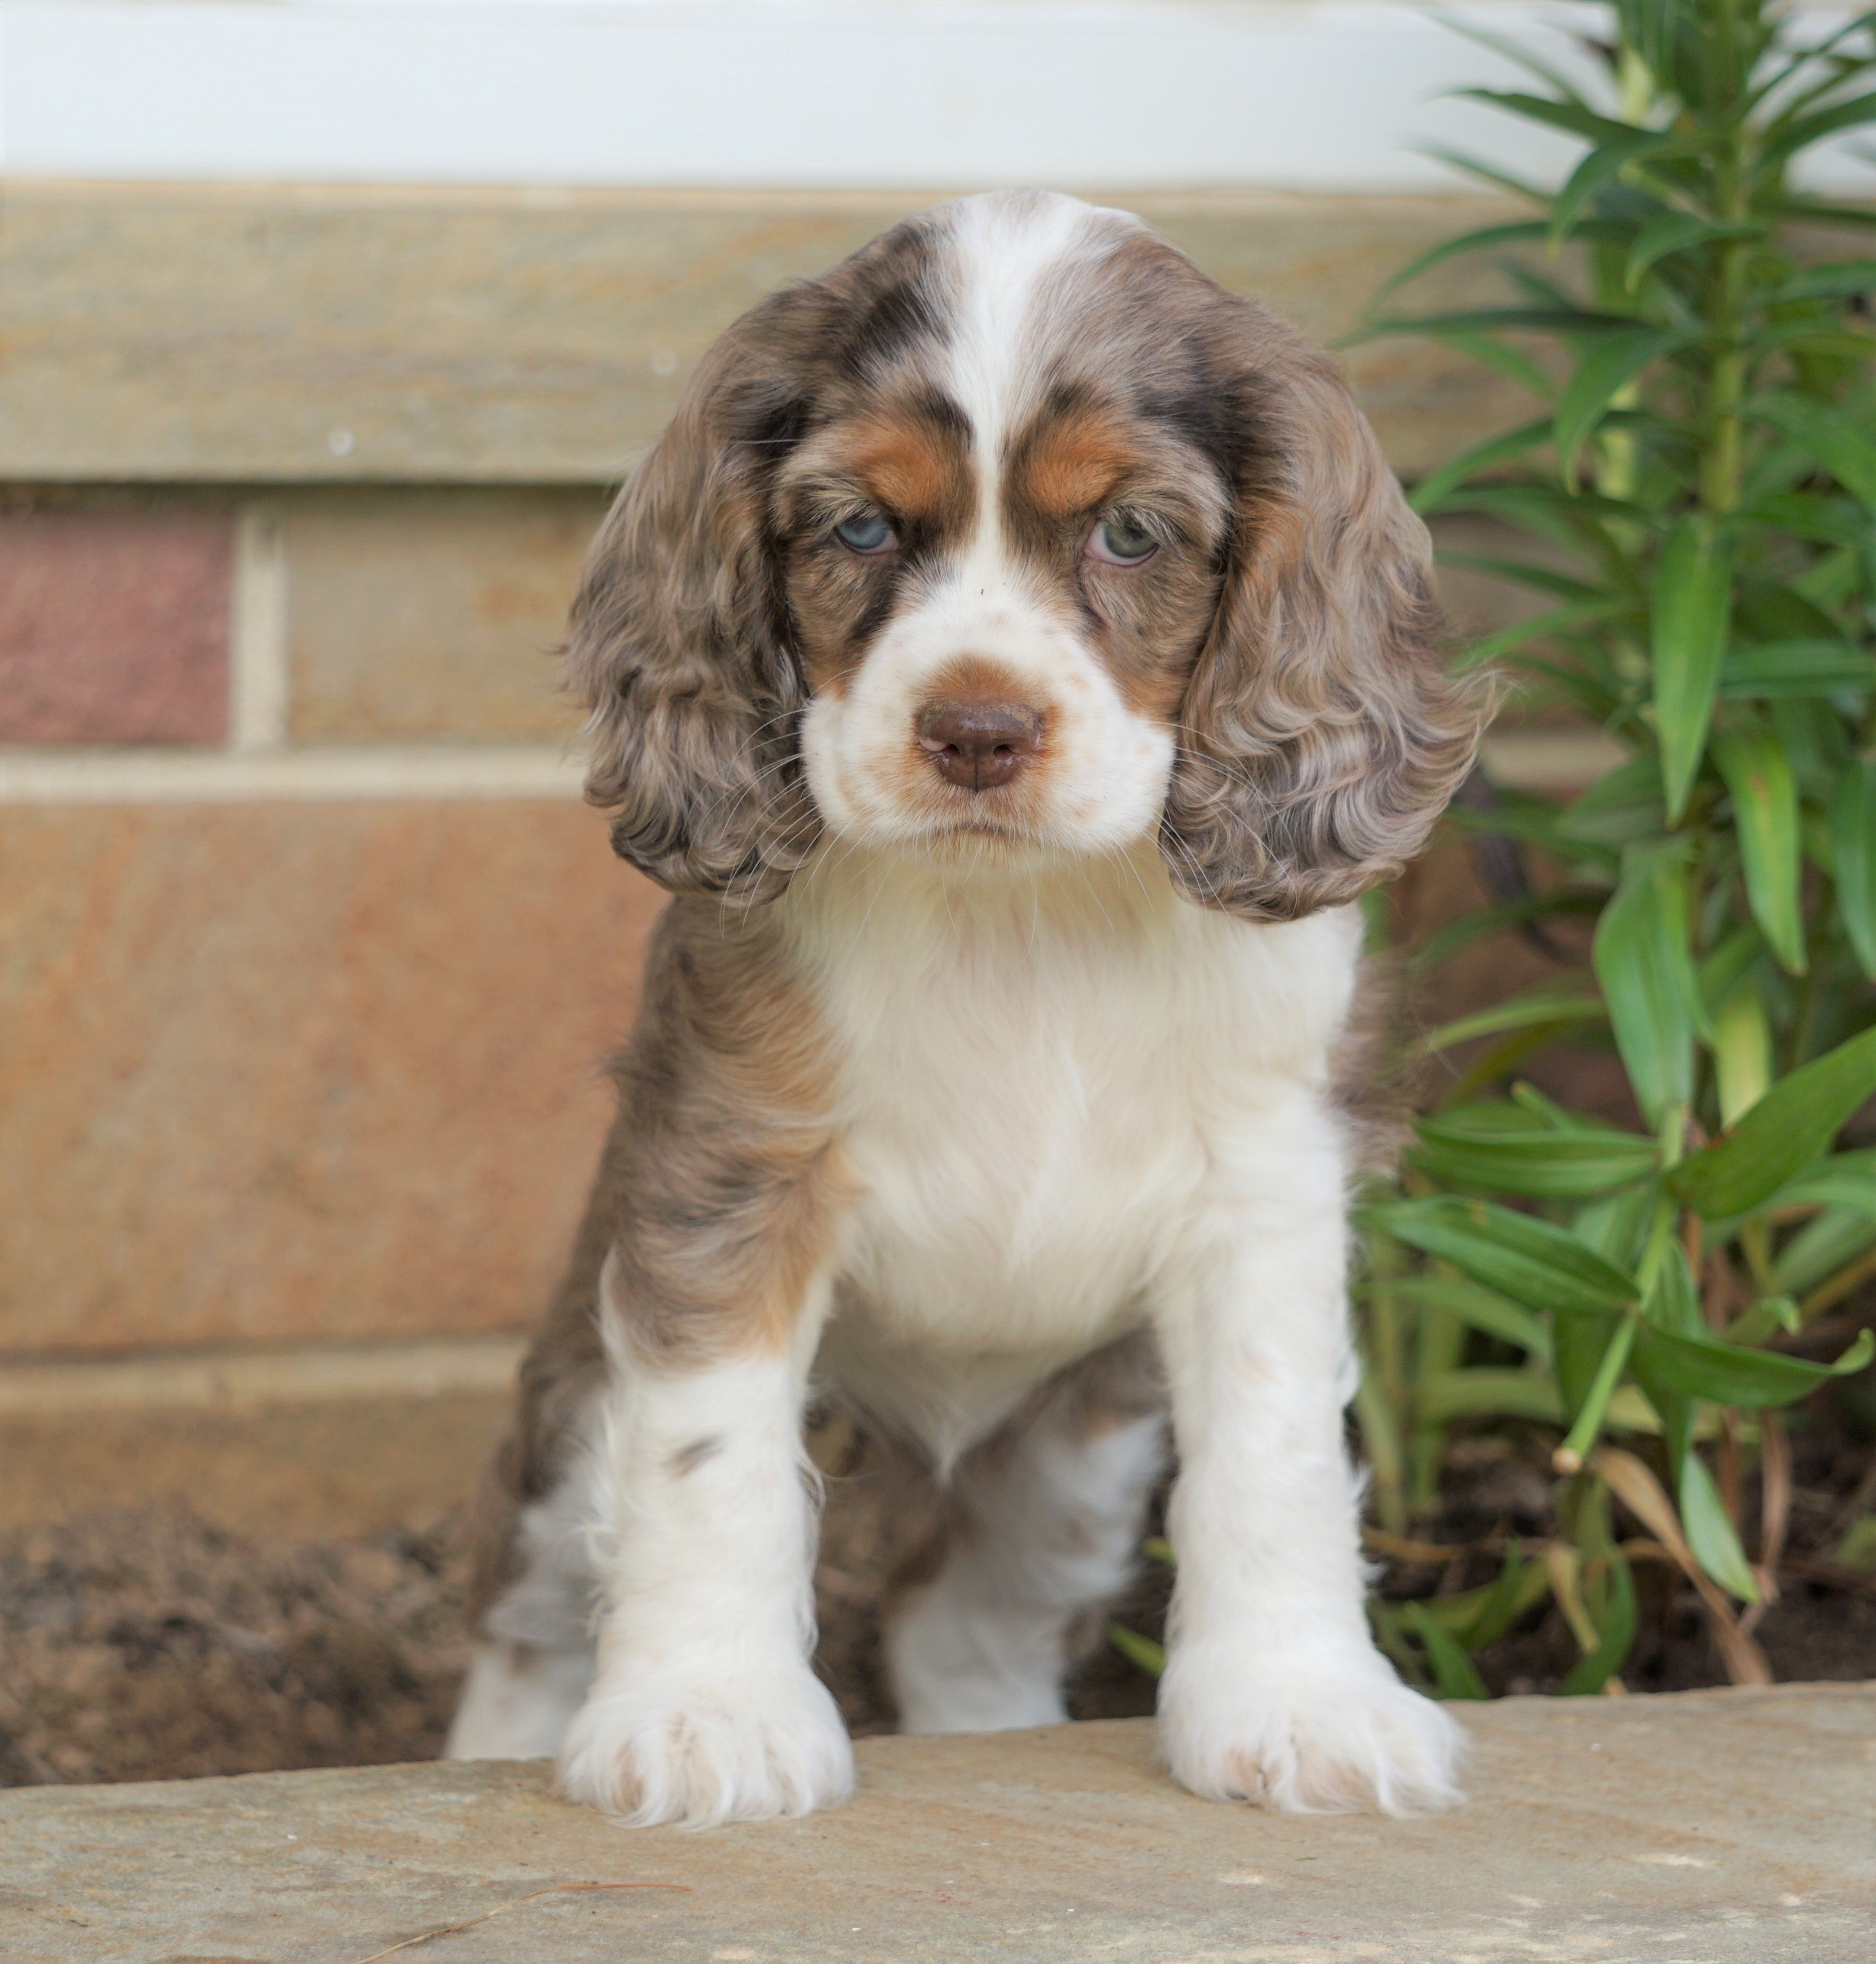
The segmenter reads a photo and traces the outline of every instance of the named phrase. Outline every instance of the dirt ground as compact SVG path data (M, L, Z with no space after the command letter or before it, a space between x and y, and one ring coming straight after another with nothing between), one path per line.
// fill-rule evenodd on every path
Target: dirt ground
M0 1542L0 1784L127 1780L426 1758L438 1750L467 1649L461 1613L464 1561L445 1519L368 1541L326 1542L244 1537L183 1513L121 1510L88 1513ZM1876 1677L1876 1578L1835 1571L1827 1558L1848 1519L1876 1505L1876 1451L1832 1407L1797 1429L1791 1557L1782 1600L1765 1613L1756 1632L1781 1680ZM837 1443L832 1455L818 1586L821 1668L856 1733L886 1730L892 1721L878 1658L881 1581L891 1553L919 1532L916 1506L860 1442ZM1515 1439L1489 1439L1460 1454L1453 1495L1426 1535L1454 1545L1508 1532L1540 1536L1550 1525L1549 1483ZM1677 1689L1723 1681L1692 1592L1653 1568L1641 1571L1644 1629L1625 1680L1632 1690ZM1479 1661L1494 1691L1548 1690L1574 1658L1572 1642L1554 1612L1509 1636ZM1128 1715L1151 1711L1152 1681L1099 1641L1076 1675L1071 1705L1077 1717ZM1482 1573L1479 1555L1436 1570L1396 1565L1383 1581L1389 1594L1465 1587ZM1150 1562L1119 1617L1144 1634L1161 1633L1169 1577Z

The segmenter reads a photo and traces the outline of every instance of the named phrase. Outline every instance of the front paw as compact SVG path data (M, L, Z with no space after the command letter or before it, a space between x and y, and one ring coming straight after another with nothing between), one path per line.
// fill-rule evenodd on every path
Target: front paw
M1373 1809L1398 1817L1446 1808L1461 1801L1457 1774L1468 1741L1462 1728L1446 1709L1403 1685L1386 1661L1367 1643L1347 1641L1308 1654L1273 1655L1238 1644L1195 1645L1175 1648L1161 1683L1159 1704L1161 1743L1174 1778L1202 1798L1255 1800L1287 1812L1328 1812Z
M572 1723L559 1754L558 1789L566 1798L593 1806L631 1826L677 1824L692 1828L804 1814L846 1799L854 1779L851 1744L830 1695L805 1664L754 1673L744 1670L671 1680L670 1674L620 1662L610 1667Z

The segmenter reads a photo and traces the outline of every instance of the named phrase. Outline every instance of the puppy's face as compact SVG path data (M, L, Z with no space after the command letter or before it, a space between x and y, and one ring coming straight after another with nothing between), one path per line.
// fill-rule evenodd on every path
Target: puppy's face
M980 211L925 279L952 303L933 309L933 329L869 373L777 469L772 501L783 592L808 697L800 729L807 785L831 830L925 853L1097 852L1148 836L1158 826L1175 753L1179 704L1215 615L1234 506L1232 486L1190 431L1208 419L1206 396L1184 348L1163 349L1153 367L1165 388L1145 387L1124 314L1100 305L1099 288L1113 285L1113 223L1087 227L1103 251L1091 262L1058 236L1017 229Z
M670 432L625 493L596 544L573 618L569 670L594 710L593 797L618 809L618 849L670 886L761 894L777 891L827 833L936 857L1094 855L1157 835L1190 897L1255 917L1288 916L1351 895L1416 846L1469 759L1474 729L1433 667L1425 541L1333 371L1261 311L1224 293L1129 217L1038 194L972 199L901 226L830 274L776 296L730 332L701 367Z

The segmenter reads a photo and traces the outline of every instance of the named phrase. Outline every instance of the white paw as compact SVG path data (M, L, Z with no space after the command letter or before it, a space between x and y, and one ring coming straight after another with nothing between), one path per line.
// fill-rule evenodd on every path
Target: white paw
M1309 1654L1270 1655L1238 1644L1200 1644L1174 1649L1159 1693L1161 1741L1174 1777L1202 1798L1256 1800L1284 1812L1304 1813L1374 1809L1396 1816L1448 1808L1463 1799L1457 1775L1468 1743L1464 1731L1446 1709L1402 1685L1386 1661L1365 1642L1331 1643Z
M692 1828L804 1814L846 1799L854 1781L851 1744L830 1694L805 1665L673 1678L669 1672L639 1670L623 1662L611 1665L570 1725L558 1757L558 1789L566 1798L593 1806L633 1827L675 1824Z

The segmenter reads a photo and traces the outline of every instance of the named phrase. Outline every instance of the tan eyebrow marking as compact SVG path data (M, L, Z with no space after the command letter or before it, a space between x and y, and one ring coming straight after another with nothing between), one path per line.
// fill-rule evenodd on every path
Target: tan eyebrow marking
M886 414L856 432L846 462L886 508L901 515L929 520L955 518L969 510L971 496L969 466L960 448L921 417Z
M1008 499L1052 521L1092 512L1106 500L1137 461L1136 454L1108 415L1097 409L1061 412L1030 429L1017 445L1009 467Z

